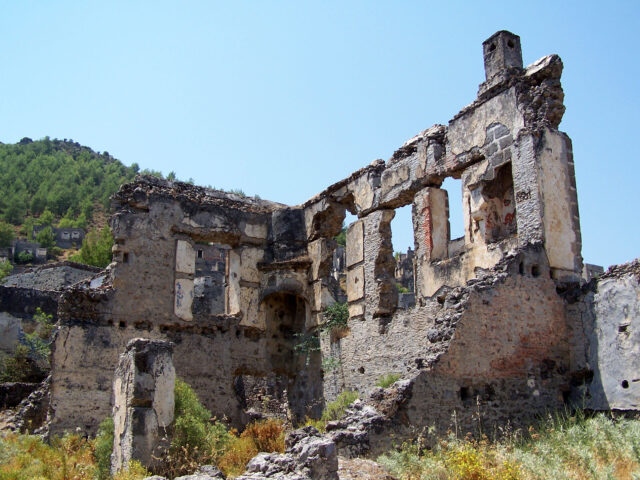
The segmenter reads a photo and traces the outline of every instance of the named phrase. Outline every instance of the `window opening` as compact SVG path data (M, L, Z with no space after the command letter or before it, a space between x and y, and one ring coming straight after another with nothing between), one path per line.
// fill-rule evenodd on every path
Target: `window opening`
M412 204L395 209L395 215L391 223L392 241L394 256L396 262L395 273L395 283L399 293L402 294L412 293L415 291L414 268L414 236L412 214Z
M462 180L450 177L445 179L441 187L446 190L448 195L449 213L450 237L450 241L456 240L460 238L464 238L465 233L462 197Z
M196 255L195 264L194 287L194 295L192 307L192 313L208 315L225 313L225 303L227 282L226 275L226 269L229 247L225 245L212 243L205 245L198 245Z

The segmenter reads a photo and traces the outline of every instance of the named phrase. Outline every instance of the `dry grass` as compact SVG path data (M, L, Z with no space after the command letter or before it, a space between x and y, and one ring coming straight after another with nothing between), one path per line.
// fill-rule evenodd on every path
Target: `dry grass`
M36 479L59 480L93 479L96 473L96 469L92 442L83 439L77 435L66 435L61 438L54 438L49 446L43 442L37 436L10 434L0 440L0 480L19 480Z
M401 448L380 457L379 461L402 480L487 480L491 479L508 480L536 480L549 479L568 480L605 479L630 480L640 478L640 420L613 419L603 413L587 418L580 413L573 415L548 416L539 426L529 428L527 432L514 431L499 441L491 442L485 437L478 442L468 437L461 439L451 435L431 450L422 450L418 443L405 443Z

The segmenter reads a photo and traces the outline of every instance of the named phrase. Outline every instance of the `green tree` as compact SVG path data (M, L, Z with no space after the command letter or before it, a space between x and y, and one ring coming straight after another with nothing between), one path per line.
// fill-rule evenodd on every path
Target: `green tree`
M52 248L55 244L55 236L50 226L47 227L40 231L36 236L36 240L40 245L41 247L46 248Z
M32 241L33 239L33 228L36 224L37 220L33 217L29 217L25 218L22 224L21 233L25 235L28 241Z
M0 248L5 248L10 246L14 238L14 232L12 226L4 222L0 222Z
M51 226L55 220L55 216L49 209L45 209L44 211L37 220L37 225L40 225Z
M346 247L346 232L347 228L343 224L343 226L339 234L335 237L334 238L338 244L339 245L345 247Z
M9 275L10 275L13 270L13 265L7 260L4 260L0 261L0 283Z
M71 256L71 260L76 262L99 267L104 268L111 262L112 256L113 236L110 228L106 226L99 232L95 230L90 231L83 240L81 250L76 254Z
M31 254L25 251L20 251L20 252L16 254L14 258L16 262L17 263L24 264L32 262L34 258L33 254Z
M9 204L4 213L4 220L15 225L20 225L24 218L26 214L26 207L24 203L19 199L14 198Z

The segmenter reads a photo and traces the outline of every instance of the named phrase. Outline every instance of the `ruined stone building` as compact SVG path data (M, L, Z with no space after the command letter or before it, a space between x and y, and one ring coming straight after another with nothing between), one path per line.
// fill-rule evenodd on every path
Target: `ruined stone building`
M64 292L58 312L60 326L54 345L51 391L51 431L58 432L79 426L91 432L111 413L113 371L128 341L136 336L173 341L176 375L189 382L212 413L240 425L261 414L288 416L292 421L319 415L325 403L347 388L366 393L383 374L395 373L411 381L410 393L396 415L399 430L434 425L443 430L453 425L470 430L478 423L527 422L533 415L582 399L590 409L637 408L640 386L633 352L639 313L637 264L607 278L613 293L603 297L596 282L582 283L581 238L571 141L558 127L565 109L560 79L563 66L558 55L551 55L523 68L519 36L501 30L483 43L485 75L476 99L444 125L432 126L406 141L388 161L376 160L296 207L144 176L122 187L113 199L114 261L106 271ZM414 303L399 306L390 225L395 209L411 204L415 245L413 263ZM348 300L348 327L319 335L321 350L300 348L324 320L322 312L342 295ZM446 177L461 179L465 237L450 239L448 192L440 187ZM343 280L335 273L336 241L347 210L358 218L348 226ZM611 299L623 290L628 309L615 313Z

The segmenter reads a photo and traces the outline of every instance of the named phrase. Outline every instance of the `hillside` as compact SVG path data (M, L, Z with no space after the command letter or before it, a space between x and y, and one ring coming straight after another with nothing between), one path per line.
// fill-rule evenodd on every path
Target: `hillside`
M35 220L48 210L57 219L63 219L68 226L76 226L85 228L95 220L104 220L104 213L109 211L109 198L123 182L132 180L139 170L138 165L126 166L107 152L100 153L71 140L50 139L46 137L36 141L26 138L15 144L0 144L0 219L16 226L24 226L22 232L28 235Z

